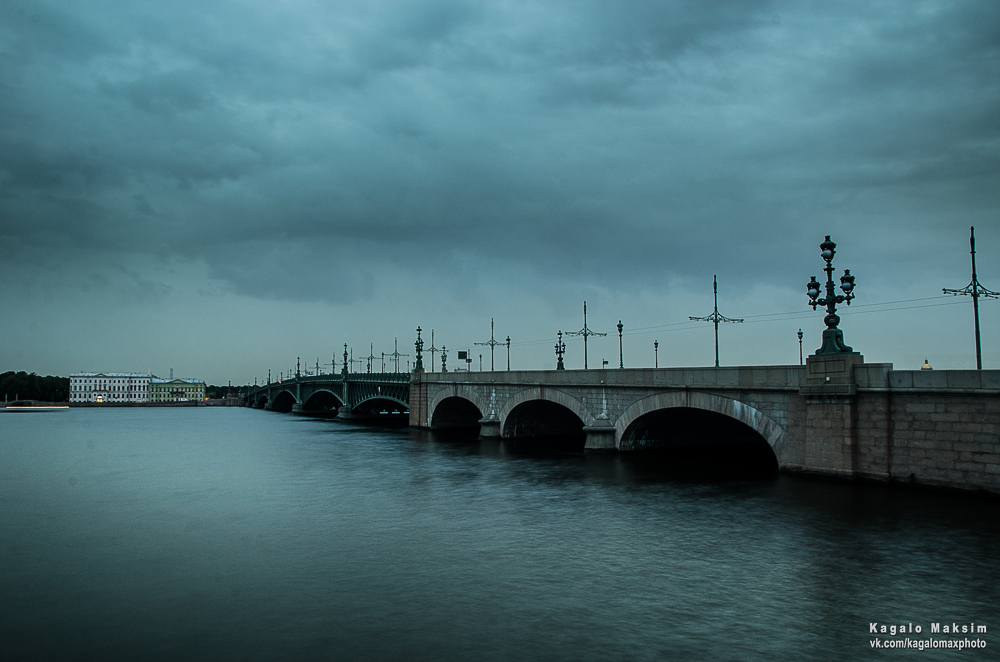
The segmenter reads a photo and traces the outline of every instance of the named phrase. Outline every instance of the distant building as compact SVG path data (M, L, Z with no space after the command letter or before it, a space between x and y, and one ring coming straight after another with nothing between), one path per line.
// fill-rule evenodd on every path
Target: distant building
M152 377L149 386L149 401L154 402L179 402L197 400L204 400L206 396L206 386L204 381L195 379L187 379L179 378L164 379Z
M69 402L76 402L119 403L146 402L150 401L150 383L153 378L149 373L87 373L70 374L70 385Z

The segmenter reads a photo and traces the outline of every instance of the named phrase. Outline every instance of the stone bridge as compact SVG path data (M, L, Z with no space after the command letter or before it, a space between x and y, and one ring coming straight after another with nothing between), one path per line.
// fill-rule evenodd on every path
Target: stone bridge
M898 480L1000 493L1000 371L895 371L889 363L864 363L861 355L811 356L805 366L432 373L413 373L410 388L409 425L436 431L479 426L481 436L519 440L530 445L532 439L563 437L590 451L641 451L662 447L691 448L717 446L724 454L742 453L777 470L880 480Z
M256 387L250 391L245 403L249 406L276 411L300 413L317 416L336 416L341 419L356 416L393 416L406 418L409 406L410 375L406 373L340 373L330 375L302 376Z

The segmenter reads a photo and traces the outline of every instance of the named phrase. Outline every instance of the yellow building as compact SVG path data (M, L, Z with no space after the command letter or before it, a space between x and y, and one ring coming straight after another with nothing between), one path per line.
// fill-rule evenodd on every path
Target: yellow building
M206 396L206 386L204 381L195 379L185 379L181 378L171 379L154 378L149 381L149 401L154 402L173 402L196 401L204 400Z

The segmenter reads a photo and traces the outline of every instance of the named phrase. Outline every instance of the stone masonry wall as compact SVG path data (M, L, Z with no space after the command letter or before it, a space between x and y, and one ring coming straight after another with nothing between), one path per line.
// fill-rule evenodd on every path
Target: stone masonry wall
M903 481L1000 493L1000 371L892 371L890 364L857 364L847 383L835 386L831 393L821 393L827 387L809 388L804 370L798 366L706 369L553 371L435 374L416 377L411 385L411 427L429 427L435 404L448 395L459 395L477 403L483 413L493 397L500 416L506 416L520 399L538 397L562 403L577 413L587 426L605 411L610 422L616 424L616 444L640 402L649 399L650 406L684 406L687 401L731 415L734 410L748 420L761 414L767 420L757 428L769 435L781 468L851 478ZM733 400L753 408L748 414L732 407Z

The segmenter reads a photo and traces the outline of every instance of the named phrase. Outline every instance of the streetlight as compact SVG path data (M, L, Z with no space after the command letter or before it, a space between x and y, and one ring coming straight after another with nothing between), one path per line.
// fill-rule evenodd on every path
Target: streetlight
M797 333L798 340L800 353L800 365L804 364L803 363L803 351L802 347L803 337L803 333L800 328Z
M413 372L424 372L422 361L422 353L424 342L421 337L422 328L419 325L416 330L417 332L417 338L415 342L415 362L413 368ZM409 370L409 360L408 362L408 372Z
M840 318L836 313L836 304L843 303L850 305L850 301L854 298L855 277L850 274L849 270L845 270L844 275L840 278L843 295L836 294L833 278L833 271L832 260L835 254L836 245L827 234L824 242L820 244L821 254L826 263L824 270L827 274L826 295L823 299L819 298L821 284L812 276L807 286L807 293L810 299L810 304L814 310L819 306L826 306L827 314L824 319L827 326L823 333L823 342L821 348L817 350L816 355L832 355L846 353L854 353L852 348L844 343L843 332L838 327Z
M557 363L556 370L564 370L563 355L566 349L566 346L562 339L563 332L560 330L557 335L558 335L557 342L555 346L555 351L557 358Z
M509 372L510 368L510 346L511 340L509 336L509 334L506 339L507 355L507 369Z
M441 371L443 374L447 372L446 364L447 356L446 350L446 346L442 346L441 351L441 367L442 365Z
M654 340L654 367L658 368L658 341Z
M619 368L622 369L623 367L622 341L623 324L621 320L618 321L617 327L619 335L619 347L620 363Z

